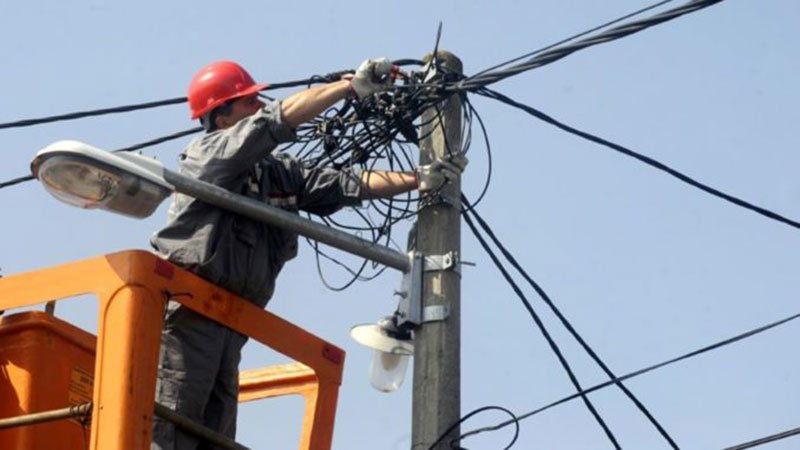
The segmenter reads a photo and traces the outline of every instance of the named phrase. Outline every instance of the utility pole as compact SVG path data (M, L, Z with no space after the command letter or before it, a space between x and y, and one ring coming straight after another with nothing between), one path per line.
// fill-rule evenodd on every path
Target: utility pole
M450 255L453 266L447 269L424 268L422 297L423 318L433 312L448 311L445 320L426 321L415 331L413 396L412 449L427 449L460 419L460 272L460 178L443 187L440 197L422 200L417 223L417 250L427 258L444 258ZM427 164L448 154L457 154L461 152L462 103L460 94L456 93L440 104L425 111L421 119L420 164ZM461 61L451 53L440 51L435 56L442 71L461 74L463 70ZM455 427L435 449L450 449L449 440L460 435L460 427ZM434 55L426 56L425 61L430 62Z

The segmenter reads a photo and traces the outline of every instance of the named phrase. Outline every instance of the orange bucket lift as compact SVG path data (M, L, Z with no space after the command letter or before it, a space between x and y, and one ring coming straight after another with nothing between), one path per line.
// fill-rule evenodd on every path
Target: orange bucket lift
M305 396L305 408L299 446L301 450L329 450L332 440L338 391L341 382L345 353L339 348L227 291L220 288L145 251L125 251L0 279L0 311L93 293L99 300L97 337L49 314L35 311L4 316L0 321L0 450L15 450L88 449L95 450L149 450L154 413L197 433L209 432L154 402L158 352L165 302L169 298L293 359L297 363L241 371L239 402L292 394ZM242 445L232 442L222 442L223 448L244 449Z

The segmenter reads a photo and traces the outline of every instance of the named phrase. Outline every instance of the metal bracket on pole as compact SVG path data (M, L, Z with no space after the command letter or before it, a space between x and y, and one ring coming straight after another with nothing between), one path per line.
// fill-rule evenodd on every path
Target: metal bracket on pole
M433 322L438 321L442 321L448 318L450 314L450 308L446 305L432 305L424 308L423 315L423 323Z
M461 274L461 261L460 263L458 252L451 251L442 255L429 255L424 257L424 272L437 271L443 271L452 269L457 273Z
M456 251L443 255L424 256L419 252L415 251L410 254L411 260L411 271L403 276L403 289L397 293L401 298L399 302L397 317L397 326L416 327L428 322L442 321L448 318L450 314L449 306L444 305L433 305L422 308L422 284L423 272L427 271L450 270L458 270L459 265Z
M413 251L409 253L411 271L404 274L402 285L402 290L396 293L401 296L398 307L398 326L404 325L414 327L418 326L423 322L422 299L422 282L425 258L420 252Z

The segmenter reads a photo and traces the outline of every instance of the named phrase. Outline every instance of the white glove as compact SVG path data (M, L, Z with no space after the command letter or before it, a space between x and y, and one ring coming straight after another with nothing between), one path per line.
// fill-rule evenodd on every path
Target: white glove
M392 85L394 76L398 69L386 58L366 59L359 67L351 80L351 87L360 100L372 94L386 89Z
M426 165L418 166L415 171L418 182L418 191L423 192L429 192L437 190L444 186L448 182L456 178L464 169L468 163L468 159L463 155L449 156L442 160L438 160Z

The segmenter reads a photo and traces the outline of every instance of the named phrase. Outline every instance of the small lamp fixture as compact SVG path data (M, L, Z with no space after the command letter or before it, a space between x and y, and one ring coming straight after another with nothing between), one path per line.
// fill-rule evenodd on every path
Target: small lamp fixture
M393 315L380 320L377 324L366 324L354 326L351 330L351 337L362 345L374 349L370 365L370 380L373 387L382 392L393 392L400 388L404 380L409 358L413 353L413 343L411 332L397 327Z
M98 208L137 218L145 218L152 214L161 202L172 193L174 187L163 179L163 166L156 160L132 153L110 153L77 141L66 140L53 143L39 151L31 164L31 173L41 181L47 191L56 198L71 205L89 209Z

